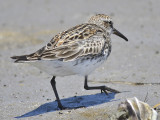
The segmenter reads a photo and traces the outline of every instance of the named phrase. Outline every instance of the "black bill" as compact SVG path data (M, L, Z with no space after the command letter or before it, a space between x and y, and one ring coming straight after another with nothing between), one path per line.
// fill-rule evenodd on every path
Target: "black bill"
M113 29L113 34L114 34L122 38L127 41L129 40L124 36L124 35L114 28Z

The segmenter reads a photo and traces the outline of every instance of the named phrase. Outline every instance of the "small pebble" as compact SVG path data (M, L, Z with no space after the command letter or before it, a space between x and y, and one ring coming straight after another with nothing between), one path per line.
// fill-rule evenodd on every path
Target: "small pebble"
M60 20L60 23L63 24L65 22L62 20Z
M59 112L59 114L64 114L61 112Z
M132 76L136 76L135 72L134 74L133 72Z
M112 17L116 15L113 13L111 13L110 16L112 16Z
M135 46L136 49L139 49L139 46Z
M19 81L19 83L23 83L25 81Z
M155 54L159 54L159 51L155 51Z
M140 25L141 28L144 28L144 25Z

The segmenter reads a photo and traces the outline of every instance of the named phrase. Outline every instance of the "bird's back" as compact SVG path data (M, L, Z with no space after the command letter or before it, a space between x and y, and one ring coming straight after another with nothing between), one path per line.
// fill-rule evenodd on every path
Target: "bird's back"
M45 46L40 49L34 53L28 55L16 56L11 57L17 61L14 62L31 62L31 64L51 74L62 76L79 73L80 74L88 74L91 72L101 64L108 56L110 52L111 48L110 41L110 37L106 35L106 33L104 29L94 24L86 24L88 23L84 24L78 25L72 28L62 32L58 34Z
M17 60L15 62L31 62L39 60L55 60L72 61L80 57L84 57L88 55L94 56L100 54L101 54L104 49L109 49L110 45L110 40L109 36L108 39L104 29L94 24L86 24L88 23L84 24L78 25L72 28L62 32L56 35L48 44L37 51L31 54L27 55L17 56L13 56L12 58Z

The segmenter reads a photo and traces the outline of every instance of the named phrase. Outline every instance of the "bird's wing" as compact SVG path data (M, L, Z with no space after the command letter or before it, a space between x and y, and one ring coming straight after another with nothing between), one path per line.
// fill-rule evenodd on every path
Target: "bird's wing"
M64 61L71 61L79 57L87 55L95 55L101 53L102 50L106 40L105 35L105 31L101 28L94 24L81 24L61 33L60 33L53 38L48 44L36 52L26 56L26 58L28 61L37 60L51 60L60 59Z

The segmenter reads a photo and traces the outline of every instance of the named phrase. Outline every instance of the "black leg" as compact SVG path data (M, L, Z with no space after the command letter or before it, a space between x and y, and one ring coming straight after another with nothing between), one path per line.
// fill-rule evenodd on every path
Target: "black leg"
M58 101L58 106L61 110L64 109L64 108L61 103L59 98L58 93L56 87L56 81L55 80L56 76L53 76L53 77L50 82L51 82L52 87L56 97L57 103Z
M102 93L103 92L106 92L104 93L108 94L106 91L106 90L111 92L120 93L120 92L114 89L104 86L99 86L89 87L87 83L88 76L85 76L85 79L84 88L87 90L100 89Z

